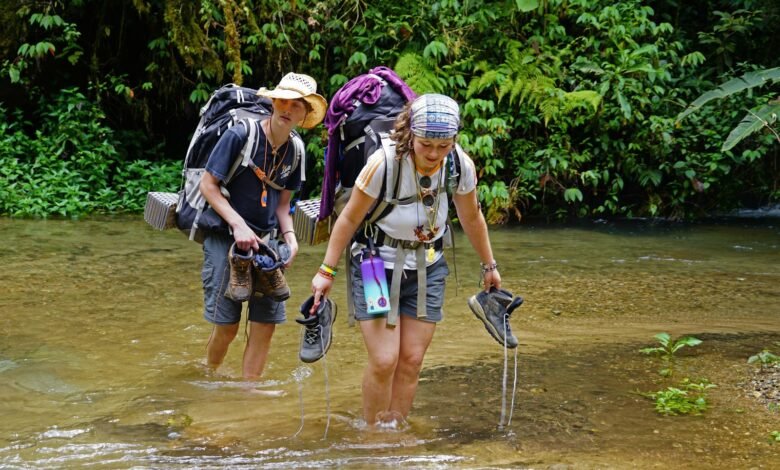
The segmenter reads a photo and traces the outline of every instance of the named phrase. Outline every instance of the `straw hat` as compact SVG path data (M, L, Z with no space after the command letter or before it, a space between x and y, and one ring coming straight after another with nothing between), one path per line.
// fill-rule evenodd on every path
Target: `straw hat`
M327 107L327 102L324 97L316 93L317 89L317 83L313 78L307 75L294 73L291 72L284 76L276 87L272 90L262 87L257 91L257 95L273 99L285 99L292 100L303 99L311 106L312 111L308 112L300 125L303 129L309 129L314 127L322 121L326 113Z

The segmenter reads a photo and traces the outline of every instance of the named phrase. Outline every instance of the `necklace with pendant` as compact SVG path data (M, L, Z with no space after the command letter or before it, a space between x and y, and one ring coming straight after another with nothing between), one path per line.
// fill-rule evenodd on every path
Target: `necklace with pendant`
M413 159L415 174L415 181L417 192L418 200L422 202L429 229L426 234L424 228L424 222L420 224L419 215L419 211L417 212L418 224L414 229L414 233L418 240L422 242L429 242L434 239L440 228L435 224L441 200L439 193L441 189L441 174L438 180L436 190L431 188L432 181L429 175L425 175L419 172ZM421 183L422 179L427 179L428 184L424 195ZM430 259L433 253L427 253ZM428 251L433 251L432 246ZM439 170L437 168L434 172Z
M272 133L269 121L264 145L262 169L256 165L250 160L250 166L253 171L261 183L262 188L260 201L261 207L267 207L267 191L266 182L273 177L278 169L285 160L290 145L287 145L281 159L277 163L277 153L280 146L275 147L270 142L270 137ZM268 147L271 146L271 159L268 158Z

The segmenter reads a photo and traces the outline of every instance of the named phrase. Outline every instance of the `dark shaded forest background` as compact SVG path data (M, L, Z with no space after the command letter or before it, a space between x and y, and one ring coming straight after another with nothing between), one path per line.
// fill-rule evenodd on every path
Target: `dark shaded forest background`
M289 70L313 75L328 99L345 81L380 64L392 67L419 93L440 91L460 101L464 127L460 141L474 159L480 172L479 196L491 224L527 217L555 219L626 217L696 218L736 208L774 204L780 196L776 125L762 126L730 150L722 151L723 142L747 112L778 100L777 80L716 100L678 121L677 116L700 95L735 77L779 66L780 3L775 0L705 1L501 0L405 0L371 2L360 0L198 0L66 0L56 1L0 0L0 83L0 214L18 217L78 216L98 212L140 212L148 190L173 191L179 188L181 162L202 105L213 90L229 81L251 87L272 86ZM302 197L318 196L326 131L322 126L304 133L311 166Z

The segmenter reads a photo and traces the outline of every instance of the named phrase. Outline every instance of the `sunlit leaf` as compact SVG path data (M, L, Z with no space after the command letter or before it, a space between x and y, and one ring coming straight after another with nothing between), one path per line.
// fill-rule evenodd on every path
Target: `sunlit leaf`
M535 10L539 7L539 0L515 0L515 2L517 9L523 12L527 12Z

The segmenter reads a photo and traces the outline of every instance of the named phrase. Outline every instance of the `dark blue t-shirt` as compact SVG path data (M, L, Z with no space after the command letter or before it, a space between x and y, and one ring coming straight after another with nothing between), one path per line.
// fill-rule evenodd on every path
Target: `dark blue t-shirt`
M227 186L230 196L230 204L254 231L269 231L278 226L275 210L279 202L280 191L262 183L251 168L239 167L236 174ZM291 137L279 148L275 157L262 129L258 134L258 145L252 160L256 166L264 170L277 185L292 191L298 191L301 185L300 162L293 169L295 146ZM206 165L206 170L220 181L224 181L230 169L247 141L247 131L243 125L235 125L226 131L214 147ZM264 187L266 192L266 207L261 206L261 198Z

